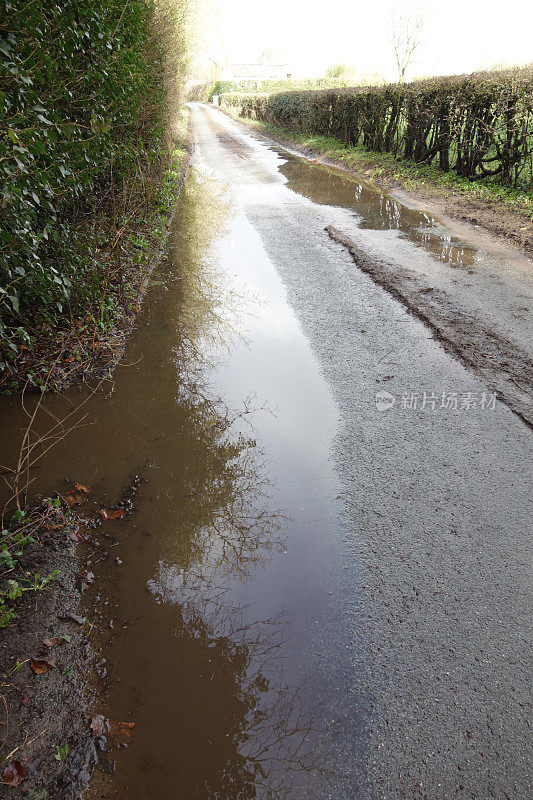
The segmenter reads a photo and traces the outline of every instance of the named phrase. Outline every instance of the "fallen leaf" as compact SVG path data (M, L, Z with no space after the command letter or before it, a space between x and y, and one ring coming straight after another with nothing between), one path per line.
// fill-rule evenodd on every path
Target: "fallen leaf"
M64 498L67 505L72 506L76 505L80 505L87 502L90 491L89 487L85 486L86 485L80 483L76 483L74 489L66 493Z
M103 520L108 520L119 519L124 516L124 509L117 509L107 510L103 508L98 510L98 514L100 515Z
M43 644L48 648L52 648L67 642L70 642L71 637L66 635L64 636L59 636L53 637L43 640Z
M109 735L115 745L122 745L131 742L133 734L134 722L119 722L107 719L102 715L96 715L91 718L90 728L94 736L105 735Z
M71 491L65 495L64 499L68 506L70 507L83 504L87 502L88 496L84 493L75 491Z
M132 740L133 734L133 730L135 726L135 722L116 722L109 720L110 728L109 734L115 745L127 744Z
M47 658L40 659L30 659L30 665L35 674L42 674L47 672L56 667L56 663L52 660Z
M108 733L109 731L106 718L102 715L94 715L91 720L90 726L93 736L97 736Z
M64 760L69 753L69 745L65 743L62 747L56 746L57 753L53 756L57 761L61 761Z
M5 768L3 772L3 782L8 785L13 786L18 786L24 779L25 769L21 762L16 760L9 763Z

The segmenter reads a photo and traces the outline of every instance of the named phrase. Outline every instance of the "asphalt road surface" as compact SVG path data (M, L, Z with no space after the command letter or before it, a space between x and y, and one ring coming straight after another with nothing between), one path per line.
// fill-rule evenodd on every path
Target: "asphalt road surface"
M458 237L425 214L405 208L385 194L271 146L214 108L193 104L191 113L196 169L225 185L241 221L232 230L235 269L269 259L339 415L329 457L338 482L339 512L347 549L338 555L346 571L357 573L357 594L350 598L341 588L354 656L353 674L347 676L359 698L367 698L368 713L360 731L365 777L355 796L398 800L467 798L473 800L524 800L532 796L529 722L531 663L531 431L526 422L528 397L514 373L522 417L513 410L513 394L499 393L500 364L484 372L454 347L452 324L444 343L416 308L416 301L390 292L389 285L358 265L347 248L324 230L330 225L350 239L369 261L380 258L423 298L437 290L458 327L475 316L486 337L505 337L507 356L514 345L521 359L532 356L528 312L531 300L531 266L525 259L488 252ZM312 440L323 424L304 385L291 385L281 357L273 374L291 386Z

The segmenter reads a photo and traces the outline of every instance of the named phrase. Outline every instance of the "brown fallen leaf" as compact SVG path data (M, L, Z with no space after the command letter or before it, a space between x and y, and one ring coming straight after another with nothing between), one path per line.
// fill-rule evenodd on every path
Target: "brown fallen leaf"
M103 520L108 520L119 519L124 516L124 509L115 509L107 510L103 508L99 509L97 513L100 515Z
M44 645L49 648L52 648L67 642L70 641L70 637L68 638L61 636L57 636L42 640Z
M134 722L119 722L107 719L102 715L94 715L91 720L90 726L93 736L108 735L116 746L130 743L133 735Z
M135 726L135 722L119 722L109 721L110 727L109 734L115 745L127 744L132 740L133 734L133 730Z
M35 674L42 674L47 672L56 667L56 662L50 659L46 658L39 659L30 659L30 665Z
M80 483L76 483L74 489L66 493L64 497L65 501L69 506L80 505L87 502L90 491L89 487L85 486L86 485Z
M18 786L24 779L25 773L25 769L20 761L15 760L9 763L5 768L3 772L3 782L8 785L13 786Z

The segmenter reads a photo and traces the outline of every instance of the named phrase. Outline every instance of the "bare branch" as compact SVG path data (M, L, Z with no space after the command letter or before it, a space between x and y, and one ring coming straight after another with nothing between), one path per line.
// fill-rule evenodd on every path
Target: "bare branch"
M403 83L407 71L413 60L414 54L419 47L422 41L422 36L425 24L425 20L419 7L401 12L394 10L391 16L391 38L398 74L398 81Z

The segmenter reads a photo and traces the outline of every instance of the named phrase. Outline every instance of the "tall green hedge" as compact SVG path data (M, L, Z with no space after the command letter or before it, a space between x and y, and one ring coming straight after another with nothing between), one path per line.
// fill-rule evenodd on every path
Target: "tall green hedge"
M347 144L435 165L446 171L453 170L459 175L473 179L489 178L504 185L532 189L533 168L533 67L513 70L433 79L407 84L314 91L301 91L272 94L222 94L222 106L237 108L242 116L260 120L308 134L333 137Z
M2 0L0 7L0 107L2 111L0 143L0 368L5 370L21 345L28 344L43 325L53 329L60 318L75 314L99 298L106 279L108 244L91 224L98 215L116 215L127 206L124 198L146 179L152 161L158 160L164 138L164 107L168 89L163 78L167 56L161 30L157 30L157 12L171 0Z

